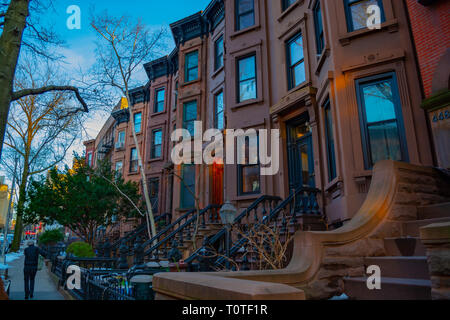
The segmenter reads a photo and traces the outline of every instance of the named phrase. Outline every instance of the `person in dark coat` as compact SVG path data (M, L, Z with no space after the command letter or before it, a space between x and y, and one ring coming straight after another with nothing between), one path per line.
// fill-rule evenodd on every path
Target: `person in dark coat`
M30 241L26 244L28 245L24 252L25 257L24 268L25 295L25 300L33 299L34 293L35 279L38 267L39 256L40 254L40 249L34 245L34 241Z

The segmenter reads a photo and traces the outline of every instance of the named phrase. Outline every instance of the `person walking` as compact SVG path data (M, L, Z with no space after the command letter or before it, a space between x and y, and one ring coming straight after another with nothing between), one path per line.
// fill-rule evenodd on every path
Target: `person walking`
M34 293L35 279L38 268L39 257L40 253L40 249L34 245L34 241L28 241L27 243L28 247L25 249L24 253L25 257L24 268L25 295L25 300L33 299Z

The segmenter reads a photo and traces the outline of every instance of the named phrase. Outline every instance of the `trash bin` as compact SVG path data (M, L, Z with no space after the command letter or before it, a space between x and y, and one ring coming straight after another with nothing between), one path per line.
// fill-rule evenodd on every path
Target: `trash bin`
M154 293L152 289L152 281L153 277L148 275L137 275L130 279L131 284L134 288L134 295L136 300L153 300L154 298Z

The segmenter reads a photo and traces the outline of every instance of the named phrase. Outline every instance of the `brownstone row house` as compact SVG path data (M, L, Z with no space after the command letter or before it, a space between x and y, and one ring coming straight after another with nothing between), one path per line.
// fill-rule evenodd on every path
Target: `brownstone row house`
M185 186L195 189L202 207L232 201L239 210L247 207L262 195L275 195L285 199L292 190L305 185L321 189L320 206L329 223L345 221L353 217L365 199L370 185L373 165L380 160L389 159L427 166L434 165L428 120L422 107L422 88L418 75L418 67L405 2L390 0L213 0L205 10L170 25L176 47L170 55L144 65L150 81L144 86L133 90L131 100L134 113L131 117L122 102L114 110L96 140L86 142L87 161L92 165L100 157L109 157L116 169L128 180L140 181L131 127L135 126L143 155L154 211L158 213L172 213L175 218L194 206L193 198ZM212 165L182 165L175 170L183 180L168 175L164 168L171 162L172 143L170 137L175 128L184 128L194 134L194 121L201 121L204 129L216 128L226 133L226 129L280 129L281 136L280 154L280 171L274 176L260 176L260 165L223 165L218 161ZM380 9L381 27L373 30L367 27L367 6L376 4Z

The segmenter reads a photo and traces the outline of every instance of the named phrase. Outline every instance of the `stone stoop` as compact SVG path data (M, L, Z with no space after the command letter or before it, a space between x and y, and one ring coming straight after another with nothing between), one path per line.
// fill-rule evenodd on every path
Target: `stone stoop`
M348 277L344 278L345 292L351 299L358 300L431 300L432 296L432 284L425 247L420 240L420 231L422 227L435 224L450 222L450 203L442 203L417 208L417 220L408 221L402 222L402 230L405 237L401 238L384 238L384 245L387 256L377 257L370 257L364 258L364 265L366 269L371 265L379 266L381 270L381 290L376 289L372 290L368 289L367 281L368 277Z

